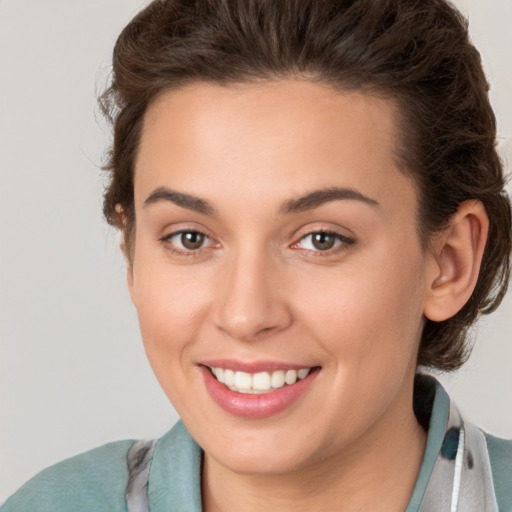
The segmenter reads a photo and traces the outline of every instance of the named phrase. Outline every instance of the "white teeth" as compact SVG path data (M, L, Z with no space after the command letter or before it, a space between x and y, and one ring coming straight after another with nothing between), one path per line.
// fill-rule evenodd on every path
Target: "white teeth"
M252 388L255 390L261 390L266 391L270 390L271 386L271 375L267 372L261 372L253 375L252 380Z
M235 373L234 382L234 386L240 390L250 390L252 386L252 378L250 374L245 372L238 371Z
M304 378L310 373L311 368L305 368L297 370L279 370L271 372L259 372L254 374L217 367L211 367L211 371L218 381L224 384L231 390L247 394L259 394L273 391L282 387L286 384L291 385Z
M232 370L226 369L225 368L223 378L224 376L224 384L229 387L234 385L234 380L235 374Z
M289 370L286 372L285 379L286 384L291 385L295 383L297 379L297 371L295 370Z
M285 382L285 374L283 370L273 371L271 378L271 384L272 388L276 389L284 386Z
M244 394L261 394L264 392L252 389L246 390L248 389L239 389L234 386L229 388L233 391L235 391Z
M302 379L306 377L309 373L310 369L309 368L307 369L302 369L298 370L297 375L299 379Z

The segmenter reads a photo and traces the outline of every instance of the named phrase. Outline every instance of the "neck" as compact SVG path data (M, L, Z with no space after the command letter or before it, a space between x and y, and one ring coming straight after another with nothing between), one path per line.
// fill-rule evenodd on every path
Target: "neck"
M296 512L315 510L351 512L366 510L392 511L405 510L413 490L421 463L426 441L426 432L418 425L412 409L412 389L408 407L401 415L389 413L341 454L307 465L289 473L278 475L251 475L235 473L205 454L203 470L203 505L205 512L225 512L236 510L247 512L265 511Z

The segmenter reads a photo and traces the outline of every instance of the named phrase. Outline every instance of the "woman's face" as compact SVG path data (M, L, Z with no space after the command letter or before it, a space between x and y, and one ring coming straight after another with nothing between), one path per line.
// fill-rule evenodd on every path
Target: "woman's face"
M278 83L224 87L203 82L163 94L147 111L135 171L136 234L133 261L128 273L130 291L137 310L146 351L159 382L193 436L215 462L241 473L284 473L343 456L365 443L382 442L390 431L412 417L412 384L422 326L430 255L422 250L417 233L417 197L411 180L399 171L394 151L397 134L391 102L358 93L339 94L309 82L283 81Z

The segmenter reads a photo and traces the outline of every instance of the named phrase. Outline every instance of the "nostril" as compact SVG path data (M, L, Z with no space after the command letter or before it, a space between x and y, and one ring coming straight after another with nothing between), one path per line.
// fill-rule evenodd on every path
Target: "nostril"
M275 330L277 328L273 327L266 327L262 328L259 332L260 333L264 333Z

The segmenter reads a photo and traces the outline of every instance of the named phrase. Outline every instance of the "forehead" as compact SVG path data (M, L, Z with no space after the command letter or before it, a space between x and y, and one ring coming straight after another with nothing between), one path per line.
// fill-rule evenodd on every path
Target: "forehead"
M208 83L192 84L178 90L169 91L159 96L146 113L136 165L135 182L136 201L140 203L155 186L166 186L203 195L214 194L214 183L222 183L230 190L243 190L250 182L253 195L275 192L276 200L302 194L313 188L336 186L356 188L366 195L380 196L385 193L389 199L402 189L412 189L412 181L401 173L395 150L399 136L395 103L389 100L357 92L339 92L318 84L305 81L282 81L278 82L224 86Z

